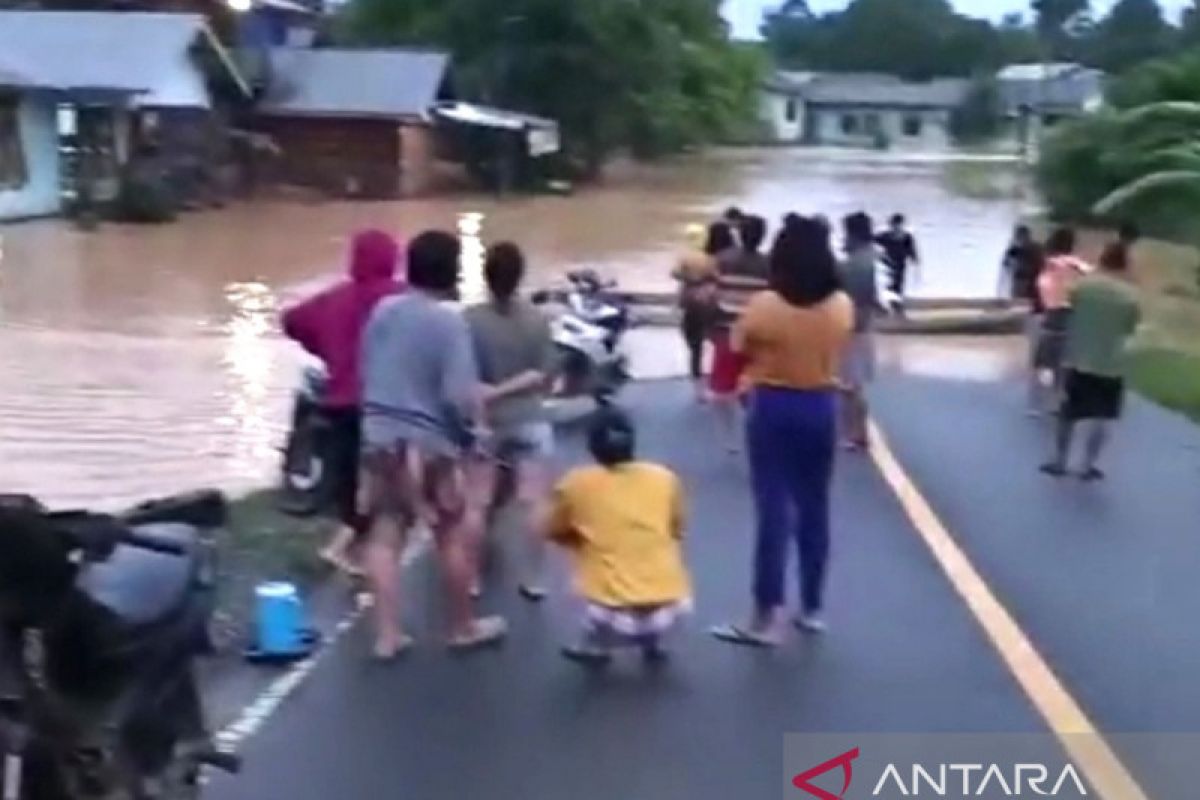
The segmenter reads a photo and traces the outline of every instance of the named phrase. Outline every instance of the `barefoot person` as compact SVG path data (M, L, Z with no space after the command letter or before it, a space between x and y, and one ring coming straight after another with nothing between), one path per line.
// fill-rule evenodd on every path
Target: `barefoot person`
M865 451L869 445L867 426L869 411L866 395L867 385L874 379L876 364L874 320L881 308L880 267L871 218L860 211L845 218L844 229L846 256L839 266L840 280L854 305L855 317L854 332L842 360L840 375L842 395L842 433L844 446L851 451Z
M496 641L507 633L502 618L475 618L470 588L474 577L471 545L482 522L474 505L468 503L467 472L471 430L482 417L481 387L469 328L461 313L445 304L455 293L459 276L460 244L454 235L434 230L416 237L408 248L409 292L378 305L365 331L363 357L364 399L364 509L372 521L366 566L375 596L376 658L390 659L405 651L413 642L403 631L398 616L397 560L409 527L421 517L430 522L442 568L451 619L449 641L451 648L468 648Z
M662 638L691 607L691 586L681 547L685 526L684 496L680 480L666 467L635 460L636 432L626 413L611 407L598 413L589 426L588 445L597 465L572 470L557 487L547 529L549 537L573 555L576 588L587 604L581 640L563 649L565 657L585 663L601 663L609 660L616 645L640 646L648 660L660 660L665 656Z
M725 642L771 647L779 643L779 613L785 604L785 576L790 545L799 549L800 603L796 624L803 632L823 632L823 594L830 543L830 489L837 437L836 413L839 361L854 327L853 301L841 290L827 230L813 220L803 220L784 229L771 254L771 291L755 296L734 330L734 347L748 359L747 377L751 388L747 437L757 519L753 589L754 611L748 623L715 628L712 633Z
M360 357L362 333L373 310L382 299L401 290L403 285L396 280L399 248L391 236L381 231L367 229L353 238L348 269L350 278L322 291L284 312L282 323L285 334L323 362L328 374L328 387L324 397L322 411L328 425L321 447L328 478L329 498L341 523L339 529L321 555L323 559L339 569L355 575L361 571L349 558L349 549L357 535L364 532L365 526L357 510L361 414Z
M1110 437L1112 424L1121 416L1124 392L1124 354L1127 343L1141 320L1135 289L1127 282L1128 248L1124 242L1109 244L1102 256L1099 273L1081 279L1071 293L1071 315L1067 331L1064 386L1064 398L1057 427L1054 459L1041 469L1049 475L1057 477L1066 475L1075 428L1082 423L1088 427L1083 464L1080 475L1086 482L1105 478L1098 462Z
M515 244L503 243L490 247L485 258L484 273L490 296L489 300L466 311L485 388L487 418L492 435L492 453L498 468L509 471L515 484L516 498L525 516L527 543L520 568L520 594L532 602L544 599L545 540L540 531L549 490L549 462L553 447L553 431L545 410L546 390L555 366L555 350L547 318L536 307L520 298L518 293L525 274L525 257ZM479 499L484 503L495 502L496 477L485 482L493 495Z

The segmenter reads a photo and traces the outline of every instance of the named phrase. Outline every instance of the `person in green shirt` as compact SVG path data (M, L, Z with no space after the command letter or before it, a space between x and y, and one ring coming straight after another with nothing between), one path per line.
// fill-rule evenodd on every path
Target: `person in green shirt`
M1140 312L1135 290L1128 281L1128 246L1119 242L1108 245L1102 256L1099 272L1081 279L1071 292L1072 313L1067 331L1064 394L1056 434L1055 458L1041 470L1054 477L1066 476L1073 437L1078 423L1085 422L1090 426L1085 445L1085 461L1081 477L1087 481L1102 480L1105 476L1097 464L1110 437L1112 423L1121 416L1124 396L1124 366L1126 345L1140 322Z

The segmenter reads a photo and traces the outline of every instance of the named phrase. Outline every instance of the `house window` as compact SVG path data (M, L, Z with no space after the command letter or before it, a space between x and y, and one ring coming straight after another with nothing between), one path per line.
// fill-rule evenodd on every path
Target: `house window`
M798 117L798 108L796 100L794 98L790 98L786 101L785 112L785 117L787 122L792 123L796 122Z
M921 137L923 130L923 118L918 114L907 114L903 120L903 132L905 136L912 138Z
M842 133L847 136L856 135L859 131L859 118L856 114L846 113L841 115L840 121Z
M28 181L28 173L22 141L19 116L19 104L16 96L8 95L0 95L0 190L14 190L22 188Z
M881 119L878 113L868 113L865 118L865 127L868 134L873 136L879 134L881 131Z

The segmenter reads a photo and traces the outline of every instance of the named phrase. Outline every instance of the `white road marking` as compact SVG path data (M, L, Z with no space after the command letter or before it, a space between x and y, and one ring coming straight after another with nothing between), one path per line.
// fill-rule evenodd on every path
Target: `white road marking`
M345 634L354 627L364 612L365 608L356 608L337 623L334 630L311 656L295 664L273 682L250 704L243 709L237 718L218 733L215 740L219 751L235 755L245 743L263 728L288 697L308 679L324 655L334 649ZM432 537L428 530L421 530L412 540L401 559L401 569L408 569L423 557L430 549Z

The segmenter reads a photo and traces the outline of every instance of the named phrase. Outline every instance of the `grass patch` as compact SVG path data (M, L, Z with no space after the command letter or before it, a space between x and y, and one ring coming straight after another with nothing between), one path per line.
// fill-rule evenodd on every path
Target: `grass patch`
M1014 165L983 162L962 161L947 163L943 169L942 178L944 184L950 192L961 197L980 200L997 200L1014 197L1019 189L1020 176Z
M286 515L277 509L275 491L268 490L251 493L230 503L231 518L228 527L220 532L218 543L219 565L217 580L218 645L235 645L246 640L253 611L254 588L261 582L279 580L292 582L302 587L311 587L326 572L317 555L334 525L328 520L319 518L298 518Z
M1132 387L1148 398L1166 407L1183 413L1200 423L1200 250L1191 246L1147 239L1137 245L1132 256L1136 282L1140 290L1143 322L1129 354L1129 378ZM1109 233L1090 231L1081 238L1081 255L1095 263L1104 244L1113 238Z
M1129 377L1131 382L1141 394L1165 407L1181 412L1200 424L1200 356L1175 350L1152 347L1134 347L1129 356Z

